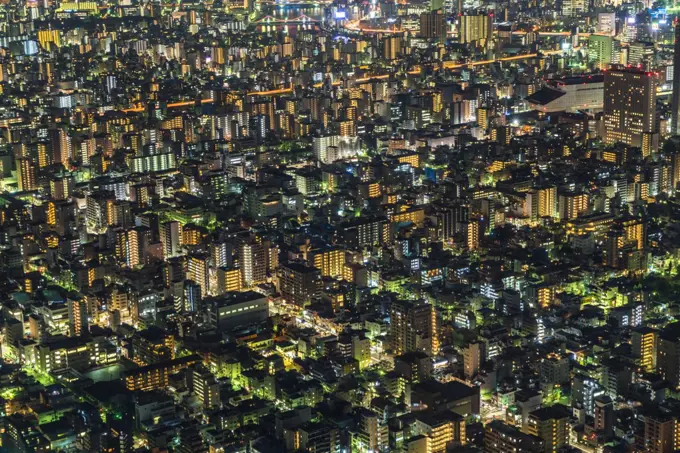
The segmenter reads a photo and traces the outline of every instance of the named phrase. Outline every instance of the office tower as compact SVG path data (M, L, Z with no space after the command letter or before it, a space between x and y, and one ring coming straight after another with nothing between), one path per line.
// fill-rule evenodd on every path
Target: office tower
M632 355L635 359L637 364L643 369L648 372L653 372L656 370L657 362L657 353L658 333L656 330L646 327L640 327L633 330L631 337L632 351Z
M612 63L613 47L613 38L611 35L595 34L591 34L588 39L588 58L590 62L594 63L595 68L603 70L608 68L608 66Z
M653 43L645 42L632 42L628 48L628 56L627 65L634 66L646 70L650 70L655 54L655 47Z
M460 43L465 44L471 44L483 47L488 47L490 41L493 33L493 14L481 13L472 13L470 14L464 14L458 17L458 38Z
M280 266L279 283L279 289L285 301L300 306L304 306L310 303L313 297L317 296L321 288L322 281L320 271L312 267L308 267L298 263L287 263Z
M612 12L603 12L598 14L597 27L596 31L603 34L614 35L616 31L616 14Z
M390 332L393 354L398 355L413 351L423 351L431 355L437 354L439 347L438 326L437 313L435 307L429 304L406 301L397 301L392 304L390 315Z
M671 116L671 135L678 135L678 131L680 127L680 77L678 77L680 70L680 22L676 17L674 25L675 29L674 57L673 58L674 75L672 85Z
M83 298L81 299L70 299L67 301L68 305L69 331L70 336L80 336L88 333L88 322L87 303L87 299Z
M446 37L446 24L445 17L441 10L437 10L435 11L422 13L420 16L420 30L419 35L424 38L438 40L441 42L445 41Z
M265 281L267 270L267 251L264 244L252 241L241 244L239 255L239 263L243 277L243 284L247 287L252 286Z
M568 446L569 432L570 428L569 423L570 412L564 405L556 404L556 405L539 409L530 413L528 418L526 432L531 435L541 438L544 442L544 452L549 453L554 453L558 451L563 447Z
M583 13L587 10L588 2L585 0L564 0L562 3L562 16L575 16L579 15Z
M656 132L656 80L653 73L647 72L634 68L618 68L605 72L604 101L604 115L605 143L610 145L620 142L631 146L642 147L643 143L643 134Z

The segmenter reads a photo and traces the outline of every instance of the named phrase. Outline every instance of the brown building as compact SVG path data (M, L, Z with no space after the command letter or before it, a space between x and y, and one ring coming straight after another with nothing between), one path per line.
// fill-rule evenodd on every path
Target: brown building
M432 355L438 354L439 346L437 313L434 306L424 303L417 304L409 301L397 301L392 304L391 311L391 320L390 331L393 354L398 355L414 351L422 351Z
M298 263L287 263L280 266L279 283L279 290L286 302L302 306L309 304L314 296L318 295L321 289L322 280L319 269L308 267Z
M656 132L656 79L653 73L640 70L636 68L619 68L605 72L604 83L604 114L605 144L614 144L619 142L638 147L642 147L644 134Z

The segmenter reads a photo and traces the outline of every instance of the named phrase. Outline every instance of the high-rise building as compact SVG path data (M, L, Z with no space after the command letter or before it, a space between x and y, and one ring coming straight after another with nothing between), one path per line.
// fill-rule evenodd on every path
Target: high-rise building
M582 0L564 0L562 3L562 16L576 16L585 12L586 12L589 2Z
M408 301L397 301L392 304L390 331L393 351L394 355L399 355L413 351L423 351L431 355L438 354L439 345L437 312L434 306L424 303L415 303Z
M645 453L671 453L680 450L680 423L677 417L663 413L655 413L644 415L644 433L642 449Z
M593 427L596 433L598 433L605 440L609 440L613 436L613 432L615 415L614 407L612 399L606 395L600 395L595 400L594 420Z
M209 267L208 262L209 260L207 255L193 255L188 258L187 273L187 278L193 281L200 286L202 296L205 297L209 294Z
M568 383L570 380L570 361L568 356L563 356L556 354L551 354L541 360L540 369L540 380L542 382L554 385L562 385Z
M68 199L71 195L75 186L75 178L72 176L65 177L58 177L50 180L50 195L51 199L56 200L64 200Z
M174 359L175 357L175 341L173 336L165 331L157 327L149 327L151 328L136 332L131 341L134 361L141 365L146 365L155 364Z
M205 408L212 408L220 404L220 391L219 384L216 380L215 377L203 364L193 366L191 370L188 371L188 386L191 392L196 396L199 403Z
M322 280L319 269L308 267L298 263L287 263L280 266L279 289L286 302L302 306L309 304L312 298L318 294L321 289Z
M612 59L613 53L613 37L609 34L600 34L594 33L589 36L588 41L588 58L590 62L592 62L597 69L607 69L609 65L613 63Z
M633 330L631 337L632 351L632 355L635 359L638 365L646 371L653 372L656 370L657 360L657 353L658 333L656 330L646 327L640 327Z
M631 146L639 147L643 146L643 133L656 133L656 79L653 73L642 71L636 68L618 68L605 72L604 97L604 118L605 140L606 144L624 143Z
M181 252L182 238L182 226L180 222L176 221L169 221L161 224L159 230L160 241L163 246L164 258L170 258L179 255Z
M70 161L72 158L72 144L70 135L62 128L57 128L49 130L49 134L52 152L51 162L54 164L60 164L69 169Z
M553 406L541 408L530 413L527 422L527 433L539 437L544 441L544 452L549 453L553 453L568 445L569 433L570 428L569 423L570 412L565 406L558 404Z
M481 47L487 47L492 36L493 32L493 14L481 13L472 13L459 16L458 29L458 38L460 43L465 44L475 44Z
M391 36L383 39L383 58L388 61L395 60L401 53L401 48L402 38L399 36Z
M474 378L479 372L483 359L483 343L479 342L474 342L469 344L465 347L463 356L464 368L464 375L467 380Z
M446 23L445 16L440 9L432 12L425 12L420 15L420 36L427 39L435 39L443 42L446 38Z
M453 412L446 412L437 413L430 411L422 411L416 417L415 428L416 432L427 437L427 451L431 453L446 453L451 447L464 445L467 444L465 418Z
M466 233L466 244L469 250L477 250L480 245L480 232L479 221L476 219L470 219L466 224L465 235Z
M525 211L528 217L535 221L543 217L547 217L558 218L558 205L557 188L554 186L548 186L535 189L528 191L526 197L526 202Z
M79 299L68 299L69 332L70 336L78 336L85 335L88 331L87 299L83 298Z
M334 453L338 453L342 452L341 445L340 430L333 424L326 422L318 422L316 423L307 423L298 429L299 437L299 442L300 450L305 451L309 451Z
M595 400L597 397L605 394L604 390L597 380L589 376L578 373L573 377L572 384L572 406L582 411L589 416L594 416Z
M141 226L126 230L120 230L116 232L116 254L119 259L125 266L130 267L138 266L144 262L146 251L151 241L151 232L149 228Z
M676 77L680 69L680 21L676 18L674 26L675 26L675 32L674 55L673 59L674 75L672 85L671 116L671 135L678 135L678 130L680 127L680 77Z
M253 241L241 244L239 255L239 263L243 277L242 281L245 286L251 286L265 281L267 270L267 251L264 244Z
M358 432L353 435L352 442L352 451L363 453L382 451L388 447L389 443L389 428L383 417L376 413L367 409L363 409L360 415L360 419L358 428Z
M542 439L538 437L524 433L512 426L506 424L499 420L493 420L485 426L484 439L484 453L500 453L513 452L542 453L544 450L544 443Z
M17 179L19 191L31 191L37 189L37 182L35 165L33 163L29 158L21 158L16 160L17 170Z
M657 372L676 389L680 388L680 337L674 328L668 328L659 334L657 354Z
M345 250L338 248L332 248L330 249L311 252L309 261L315 268L319 269L323 277L337 277L342 275L346 261L345 254L346 256Z
M570 220L580 216L586 214L589 208L589 195L586 193L565 192L558 195L558 212L560 220Z
M554 186L550 186L537 189L538 199L538 217L550 217L554 218L557 217L557 188Z
M221 295L227 292L237 292L243 290L243 276L240 269L234 268L221 267L217 269L217 283L216 294Z

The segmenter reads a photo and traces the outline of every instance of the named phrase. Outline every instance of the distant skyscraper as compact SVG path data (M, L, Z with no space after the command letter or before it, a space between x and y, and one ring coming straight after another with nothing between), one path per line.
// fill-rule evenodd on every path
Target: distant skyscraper
M656 132L656 86L654 74L633 68L620 68L605 72L604 101L604 112L605 144L612 144L621 142L631 146L639 147L643 146L643 134Z
M588 59L595 64L598 69L605 69L612 63L613 47L613 39L611 35L597 34L591 34L588 39Z
M481 13L473 13L471 14L465 14L458 17L459 22L458 27L458 37L460 43L465 44L475 43L481 47L485 47L488 45L488 41L491 37L493 32L493 14Z
M443 42L446 38L446 26L445 17L441 10L437 10L430 12L422 13L420 17L420 36L429 39L435 39Z
M674 75L673 77L671 113L671 135L678 135L678 128L680 124L679 118L680 116L680 76L680 51L680 22L676 18L675 25L675 39L674 50L673 67Z

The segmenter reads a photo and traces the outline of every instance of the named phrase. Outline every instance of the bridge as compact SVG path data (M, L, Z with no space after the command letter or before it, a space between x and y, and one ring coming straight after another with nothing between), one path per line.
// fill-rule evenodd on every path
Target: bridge
M252 23L256 25L283 24L310 23L319 23L320 20L312 18L302 13L300 16L293 18L286 18L282 19L278 18L268 15Z

